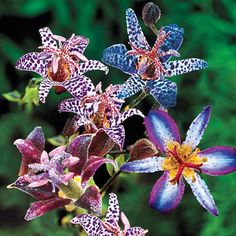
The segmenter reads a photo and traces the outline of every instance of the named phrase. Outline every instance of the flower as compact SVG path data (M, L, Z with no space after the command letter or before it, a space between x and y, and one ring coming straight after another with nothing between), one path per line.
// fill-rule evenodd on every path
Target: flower
M205 208L213 215L218 216L218 210L206 184L196 172L214 176L223 175L230 173L236 170L236 148L225 146L215 146L202 151L197 147L207 126L210 117L211 107L207 106L203 110L194 120L191 124L187 133L185 141L181 144L178 128L175 122L166 112L155 109L149 112L145 120L145 124L148 135L150 139L166 157L158 157L154 156L138 161L134 161L124 164L121 168L122 171L128 172L147 173L164 170L164 174L157 181L153 187L150 196L149 203L151 207L158 210L163 213L173 210L179 203L183 195L185 186L183 181L183 177L190 186L196 198L204 208Z
M61 146L53 150L48 154L44 151L45 139L40 127L36 127L28 136L26 139L19 139L14 142L22 154L22 161L20 171L20 177L13 183L8 186L10 188L16 188L34 197L37 201L32 203L25 216L25 220L31 220L44 214L49 211L59 207L66 207L66 209L71 211L76 207L80 207L96 213L100 215L102 198L98 188L92 180L92 178L99 167L103 164L107 163L115 166L114 160L102 158L115 144L108 141L106 137L100 133L95 134L86 134L78 136L66 146Z
M82 75L91 70L100 70L108 72L108 68L100 62L95 60L88 60L83 54L89 42L87 38L83 36L73 34L67 41L63 36L54 35L49 28L45 27L40 29L39 32L41 36L42 44L39 48L43 52L32 52L24 55L17 61L16 66L17 69L29 71L33 71L39 74L43 77L43 81L40 83L39 90L39 95L40 101L44 103L50 88L55 87L56 92L60 93L66 90L70 92L73 96L77 96L78 91L83 92L83 88L86 84L88 88L91 83L90 79Z
M161 15L161 11L157 5L152 2L149 2L145 4L142 10L142 18L144 22L146 25L151 27L152 26L160 19Z
M109 137L115 143L119 145L120 149L122 149L124 142L125 136L125 132L124 127L120 124L129 117L133 115L139 115L143 117L142 112L136 109L130 109L122 113L120 111L122 105L124 101L120 99L117 99L117 93L119 86L110 85L103 93L101 89L101 84L96 85L96 89L94 86L89 93L80 99L73 98L62 101L59 105L59 112L72 112L77 114L77 118L76 125L78 127L85 125L88 133L94 133L104 131Z
M126 12L127 29L129 40L132 50L128 51L125 45L121 44L116 44L105 49L103 53L102 61L107 64L116 67L124 72L132 75L121 87L120 92L118 97L123 99L136 93L143 89L154 97L160 105L166 108L172 107L176 105L177 88L176 84L165 78L205 68L207 67L206 61L197 58L183 59L185 60L169 61L172 56L181 56L177 51L181 45L183 40L183 29L174 24L162 27L159 31L154 46L151 48L146 39L142 31L135 14L132 9L128 9Z
M73 224L80 224L88 235L91 236L143 236L149 231L139 227L131 227L129 222L127 218L123 212L120 213L118 200L116 194L110 192L109 197L109 204L108 209L106 213L105 220L104 222L100 220L97 216L88 214L82 214L73 218L70 222ZM120 228L118 224L120 216L121 216L121 220L124 225L124 229L123 230Z

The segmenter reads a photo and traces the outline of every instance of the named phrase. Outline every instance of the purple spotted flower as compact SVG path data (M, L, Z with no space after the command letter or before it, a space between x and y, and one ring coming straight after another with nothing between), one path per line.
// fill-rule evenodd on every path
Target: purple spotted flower
M126 172L149 173L159 171L164 171L164 174L157 181L153 187L150 196L149 203L151 207L158 210L163 213L173 210L179 203L183 196L185 186L183 180L184 178L190 186L194 195L201 205L209 211L213 215L218 216L218 211L212 196L209 191L206 184L196 172L214 176L223 175L230 173L236 170L236 148L225 146L215 146L202 151L197 147L207 126L210 116L211 110L210 106L206 106L203 110L194 120L189 127L185 141L181 143L178 129L174 120L165 112L156 109L149 112L145 120L146 131L150 139L163 153L163 157L158 157L154 156L142 160L134 161L124 164L120 169Z
M104 221L100 220L96 215L83 214L73 218L70 222L73 224L80 224L88 235L89 236L144 236L149 231L139 227L131 227L129 222L127 218L123 212L122 211L120 215L119 205L117 197L114 193L110 193L109 196L109 204L107 212ZM118 224L120 216L124 227L123 231Z
M177 51L181 45L183 40L183 29L174 24L163 27L159 30L156 41L153 47L151 48L146 39L138 22L136 15L132 9L127 9L126 14L127 30L130 44L132 49L129 52L124 44L118 44L114 45L104 50L102 61L107 64L116 67L124 72L132 75L121 87L120 92L118 97L122 99L126 98L138 92L143 89L154 97L160 105L166 108L172 107L176 105L177 88L176 84L165 78L170 77L202 69L207 67L207 63L203 60L197 58L183 59L185 60L169 61L172 56L180 56Z
M124 102L123 100L117 98L117 92L120 86L116 86L110 85L103 93L101 89L101 84L96 85L96 89L94 86L89 93L80 99L69 99L62 101L59 105L59 112L72 112L77 114L77 118L76 125L78 127L85 125L87 133L94 133L98 132L103 131L122 149L124 142L125 136L125 132L124 127L120 124L129 117L133 115L139 115L143 117L142 112L136 109L130 109L122 113L120 112L121 107Z
M83 54L89 42L87 38L83 36L73 34L68 40L61 36L55 35L46 27L39 30L41 36L42 44L39 48L42 52L33 52L26 54L19 59L16 64L17 69L29 71L33 71L39 74L43 77L43 81L40 83L39 90L39 95L40 101L44 103L50 89L54 87L56 92L60 93L66 90L76 97L78 93L82 93L86 84L87 89L92 82L88 78L82 75L89 70L100 70L108 72L108 68L100 62L95 60L88 60Z
M99 167L103 164L108 163L115 166L114 161L103 157L115 144L109 140L101 133L80 135L76 137L73 141L66 146L62 146L55 149L48 154L44 149L45 141L44 136L40 127L36 127L28 136L26 139L18 139L14 142L22 155L22 161L18 179L8 187L11 188L16 188L34 197L37 201L32 203L25 216L25 220L31 220L42 215L51 210L64 206L69 210L80 207L96 213L100 215L102 200L99 189L95 184L89 182Z

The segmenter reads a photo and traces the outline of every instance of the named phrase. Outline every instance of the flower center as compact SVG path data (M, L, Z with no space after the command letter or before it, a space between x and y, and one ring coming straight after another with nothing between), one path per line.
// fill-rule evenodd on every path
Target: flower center
M179 143L175 142L171 142L167 144L167 155L168 155L165 159L163 165L163 169L169 172L170 180L170 182L174 184L178 183L182 175L186 178L191 178L194 183L195 180L195 173L194 171L196 170L201 172L201 165L208 160L205 158L199 157L198 154L201 151L197 148L194 150L189 146L185 144L180 145Z

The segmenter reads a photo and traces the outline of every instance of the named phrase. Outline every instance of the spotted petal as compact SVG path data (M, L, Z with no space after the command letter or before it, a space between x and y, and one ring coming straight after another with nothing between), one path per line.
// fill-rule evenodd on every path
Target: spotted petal
M119 221L119 217L120 213L119 204L116 194L112 193L110 193L109 196L109 203L108 208L105 219L105 222L109 223L115 226L116 226Z
M147 158L140 160L133 161L123 164L120 169L123 172L127 172L144 173L151 173L163 170L162 166L163 164L164 158L162 157L150 157L148 158Z
M40 37L41 35L42 45L44 47L55 48L55 49L57 48L57 44L56 40L52 37L53 35L53 34L49 28L48 27L44 27L44 28L39 29Z
M194 119L189 128L186 135L186 139L183 143L188 145L193 149L195 149L200 142L201 139L208 124L210 117L211 111L211 107L209 106L205 106L207 107L204 107L202 112Z
M54 209L62 207L72 202L71 201L70 199L65 199L57 197L42 201L38 201L31 204L29 209L27 211L24 219L28 221L34 219L43 215L49 211L50 211Z
M138 22L137 16L136 15L133 10L129 8L129 9L126 10L126 15L127 31L129 39L129 42L134 45L134 46L139 48L148 50L150 47L146 39Z
M150 140L163 152L165 152L168 142L173 141L180 142L180 138L179 133L177 126L175 122L166 112L158 110L159 109L153 109L155 110L151 110L145 118L144 121L146 129L148 135Z
M167 76L170 77L187 73L198 70L207 68L208 65L207 62L201 59L195 58L191 58L189 59L170 61L164 64L167 72Z
M89 43L89 39L83 36L79 35L72 35L72 37L71 37L63 43L63 48L68 48L70 53L73 55L73 53L78 53L83 54L84 50L85 50Z
M120 85L120 89L117 97L120 99L124 99L133 95L137 93L143 89L146 84L147 83L143 80L137 75L132 75L129 79L125 81L126 82Z
M50 64L51 57L48 57L44 58L44 52L39 53L35 52L31 52L24 55L16 62L16 68L20 70L27 71L32 71L37 73L43 77L46 78L47 76L47 69L49 66L49 62Z
M124 144L125 138L125 130L123 126L121 125L113 127L106 129L101 129L104 130L111 140L119 146L120 150L122 150Z
M151 207L163 213L166 213L172 210L177 207L177 206L181 200L184 193L185 186L183 182L182 177L180 180L178 184L171 184L168 172L165 172L157 181L153 187L150 195L149 204Z
M186 178L186 180L189 184L191 188L194 195L201 205L211 213L212 215L217 216L218 214L218 210L216 206L213 198L206 184L201 178L198 174L195 173L195 175L194 182L192 179Z
M214 147L211 147L197 154L201 157L207 158L207 161L203 163L203 165L201 168L202 173L215 176L228 174L236 170L236 149L232 147L222 146L218 146Z
M81 116L86 116L86 111L84 105L83 107L79 100L72 98L68 99L66 99L61 102L58 107L58 111L61 112L70 112L75 113Z
M133 74L137 73L136 65L138 60L138 57L133 55L127 55L128 50L127 50L125 45L121 44L116 44L107 48L103 51L103 56L101 60L105 63L119 69L124 72L129 74Z
M145 236L146 233L148 233L148 230L144 230L143 228L139 227L131 227L133 228L129 228L126 233L125 236Z
M160 105L166 108L174 107L176 104L177 91L177 87L176 83L170 81L166 79L157 79L159 80L148 81L146 85L146 89L156 100Z
M80 99L82 98L90 92L94 92L95 90L95 88L92 82L88 77L81 75L80 76L80 71L76 71L76 72L72 74L69 80L67 80L61 84L66 90L72 94L75 98Z
M109 70L107 66L106 66L102 63L100 61L94 60L89 60L85 62L79 64L79 67L78 74L81 75L87 72L88 71L96 70L100 70L105 72L105 74L107 74Z
M161 46L160 49L159 53L164 52L166 52L170 50L175 50L177 51L180 47L183 41L183 35L184 31L183 28L178 27L178 25L174 24L170 24L172 25L165 26L161 28L167 33L170 32L169 36L166 39ZM160 58L161 62L165 62L169 60L172 57L168 55Z
M105 229L101 220L97 217L93 215L83 214L80 215L75 217L69 222L73 224L78 224L82 226L85 232L90 236L94 236L101 235L101 232L105 231ZM109 233L106 235L110 235Z
M39 88L39 98L42 103L45 103L46 99L47 96L50 90L54 85L54 83L48 79L45 79L40 83Z

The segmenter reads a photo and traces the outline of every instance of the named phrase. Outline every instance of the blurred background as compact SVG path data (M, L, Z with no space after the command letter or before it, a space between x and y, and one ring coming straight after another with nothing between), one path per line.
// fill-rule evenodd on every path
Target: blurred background
M179 91L177 106L169 111L178 124L183 138L191 121L201 110L203 106L211 104L213 109L211 119L200 146L201 149L216 145L236 145L236 104L236 0L159 0L154 2L160 6L162 16L156 27L175 23L184 28L185 32L183 45L179 51L181 55L181 59L195 57L206 59L210 67L205 70L171 78L171 80L177 82ZM38 29L47 26L56 34L69 38L72 33L84 35L90 39L90 43L85 52L87 58L100 60L104 48L116 43L128 43L125 20L125 10L130 7L134 9L138 17L144 32L151 45L156 40L150 29L144 26L141 17L142 6L149 1L133 0L22 0L0 0L0 94L15 90L23 94L28 82L35 74L28 72L17 71L14 66L17 59L27 52L38 51L37 47L41 45ZM29 109L8 101L1 96L0 101L1 114L0 123L0 185L0 235L25 235L42 236L52 235L57 236L78 235L79 230L62 222L66 212L62 209L47 214L31 222L24 221L23 217L30 203L34 199L19 191L5 188L17 178L21 157L13 143L16 138L25 138L30 131L37 125L42 126L47 139L60 133L69 114L58 114L56 105L68 94L57 96L51 91L46 104ZM161 236L190 235L211 236L215 235L226 236L236 235L236 173L221 177L203 177L213 195L219 209L220 216L214 217L201 207L187 186L185 195L177 209L171 213L164 215L149 208L148 203L149 193L159 174L148 175L123 175L116 181L112 191L118 192L121 209L125 212L133 226L137 225L149 229L149 236ZM104 88L111 83L123 83L129 76L111 67L109 74L105 76L103 72L97 71L86 74L96 83L102 80ZM136 140L144 136L144 129L141 118L132 118L125 122L126 132L126 146L133 144ZM99 186L103 185L108 177L104 166L95 176L95 180ZM154 102L151 97L147 97L138 107L146 114ZM48 151L53 147L48 144Z

